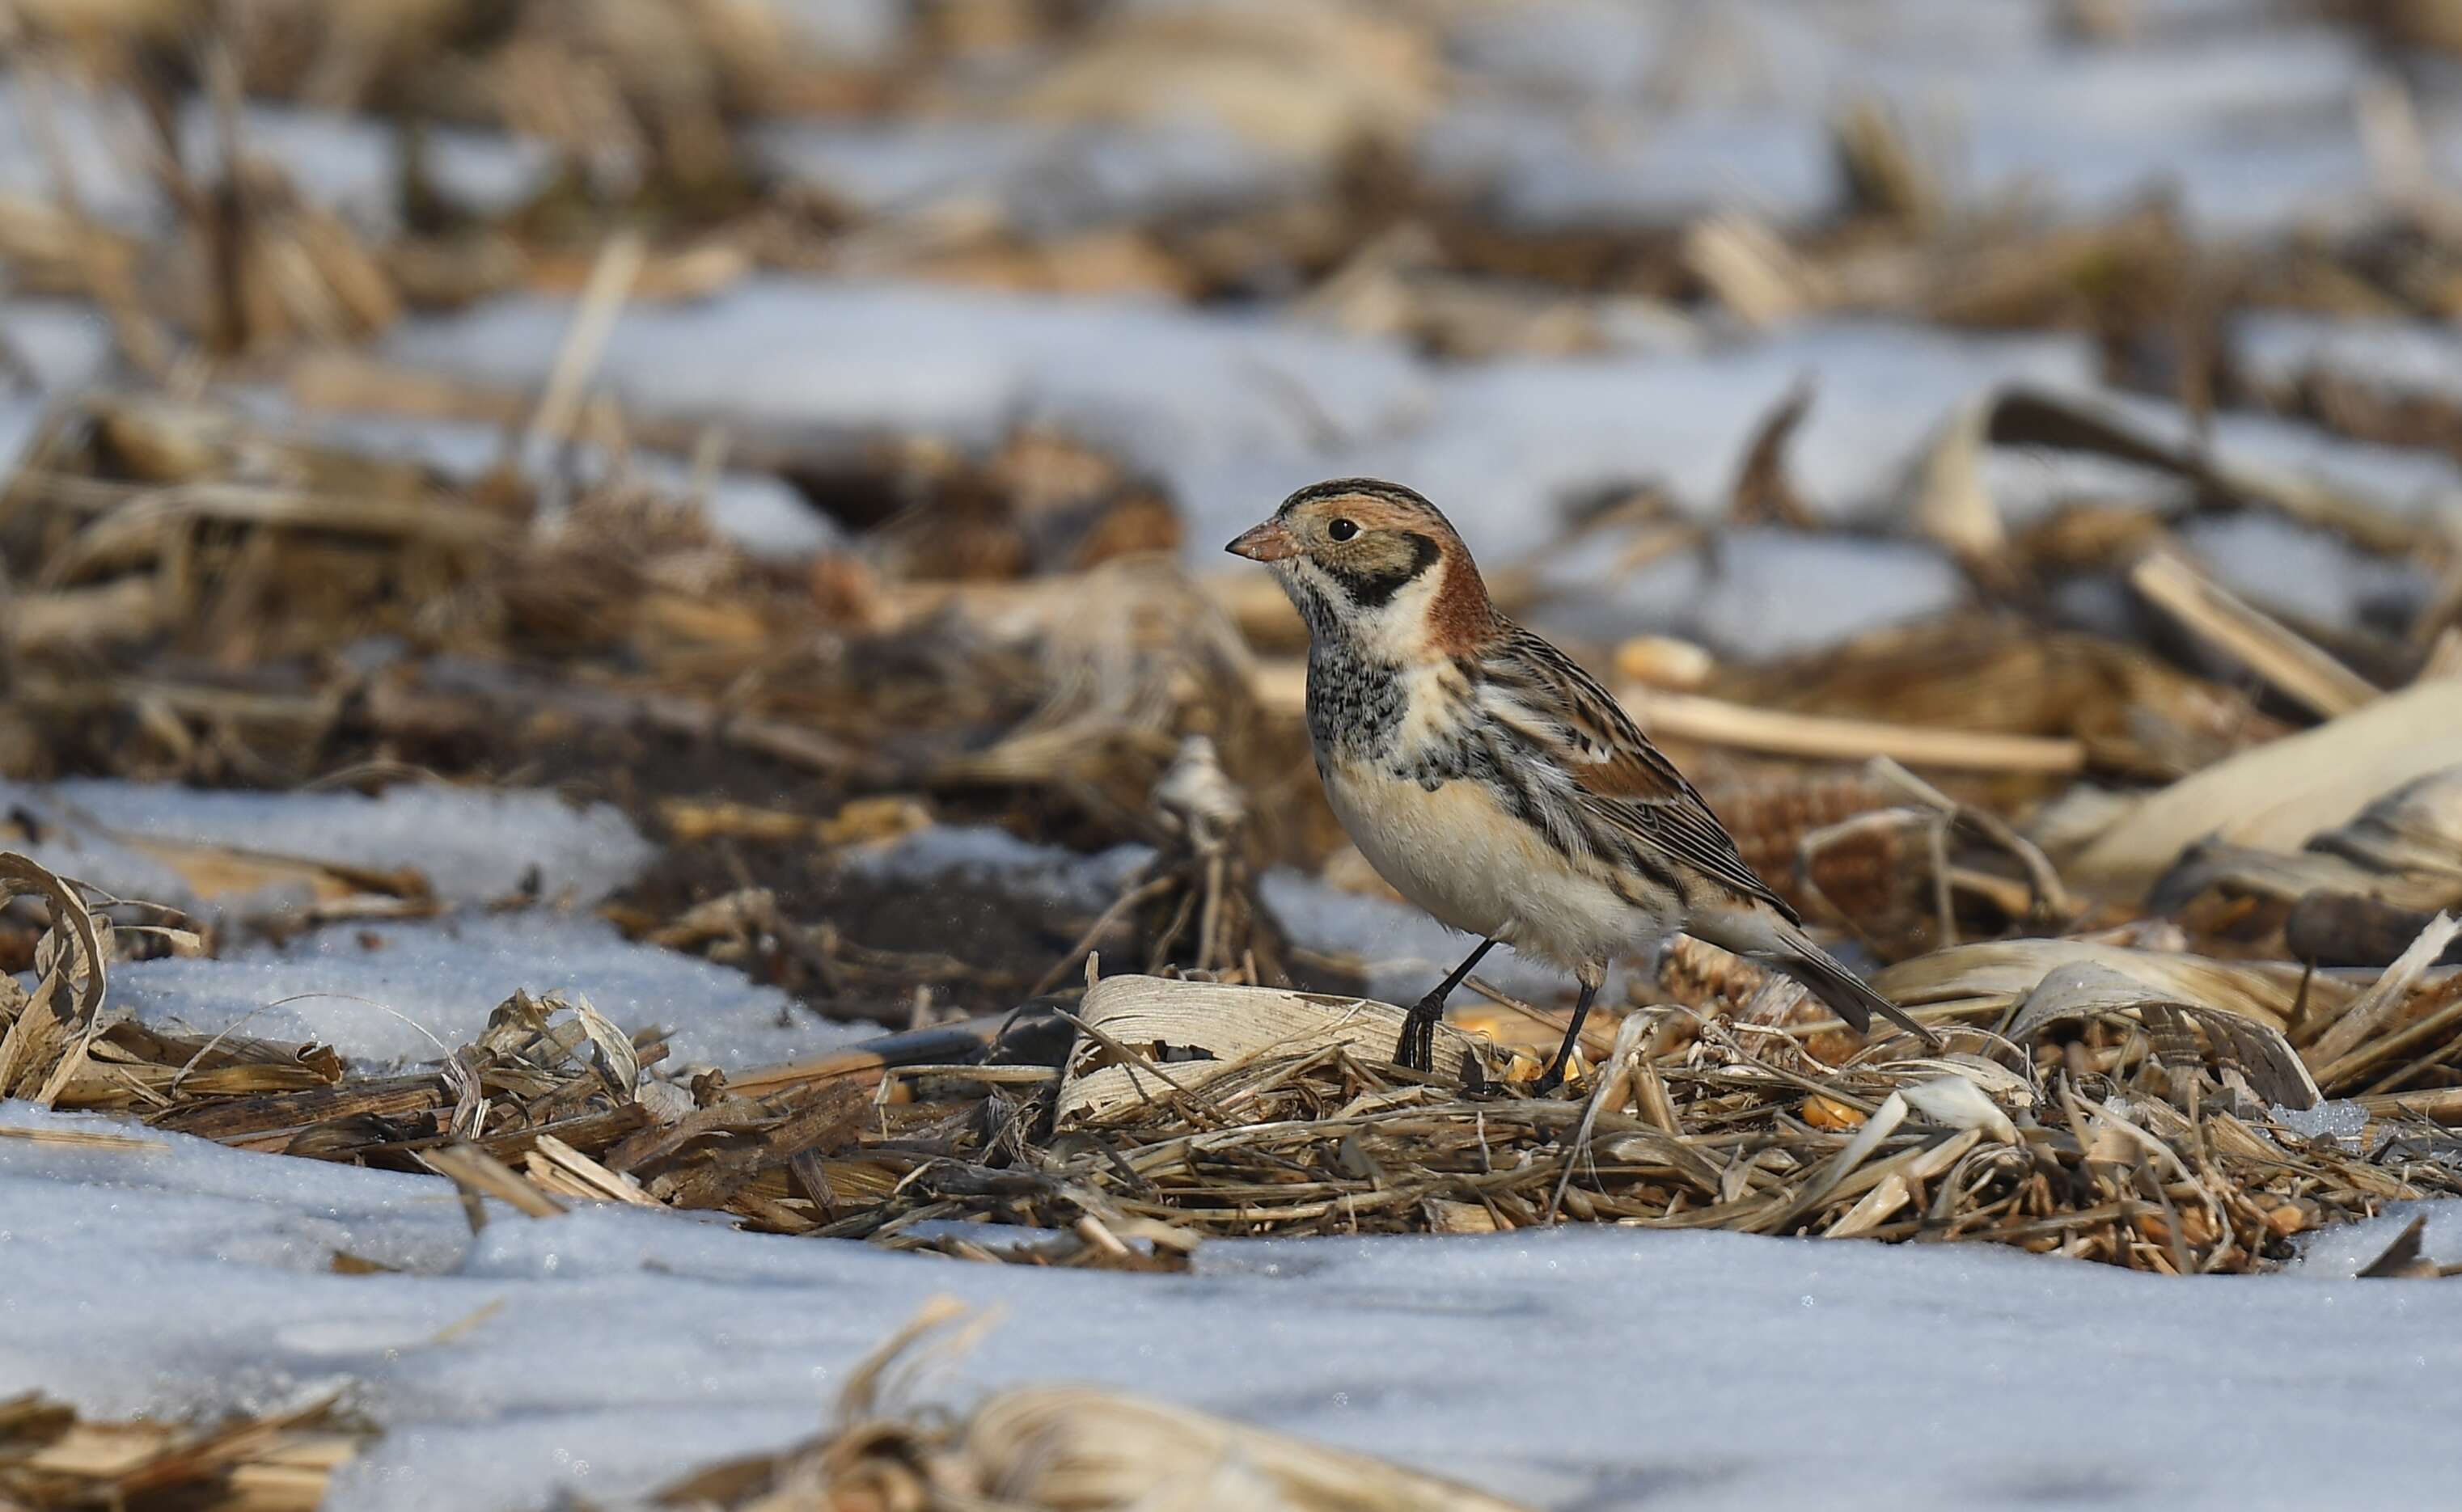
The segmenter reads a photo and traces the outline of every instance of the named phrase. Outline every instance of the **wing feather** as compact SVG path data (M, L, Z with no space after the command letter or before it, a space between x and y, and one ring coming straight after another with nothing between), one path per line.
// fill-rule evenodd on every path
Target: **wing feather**
M1489 709L1538 748L1557 757L1571 778L1573 794L1584 815L1745 897L1768 903L1793 923L1799 917L1744 861L1733 838L1698 791L1645 736L1603 685L1546 640L1516 624L1480 658L1488 684L1503 695Z

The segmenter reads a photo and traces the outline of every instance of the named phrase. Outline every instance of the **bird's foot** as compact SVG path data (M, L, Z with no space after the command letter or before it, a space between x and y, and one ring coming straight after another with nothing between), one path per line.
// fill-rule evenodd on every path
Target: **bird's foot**
M1433 1070L1433 1050L1436 1026L1443 1011L1442 1000L1423 999L1409 1010L1393 1052L1393 1060L1402 1068L1425 1073Z

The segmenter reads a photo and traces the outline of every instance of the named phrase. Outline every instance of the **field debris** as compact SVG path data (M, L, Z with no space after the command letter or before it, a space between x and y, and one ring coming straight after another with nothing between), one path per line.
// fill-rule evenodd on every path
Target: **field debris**
M1566 1220L1936 1242L1983 1240L2170 1273L2257 1270L2290 1257L2291 1235L2462 1188L2451 1091L2395 1090L2437 1074L2462 1042L2461 977L2432 963L2462 927L2441 914L2371 984L2106 941L2023 940L1959 945L1900 963L1881 983L1949 1035L1949 1049L1928 1056L1904 1036L1859 1048L1792 983L1743 966L1677 1003L1634 1006L1579 1061L1578 1098L1526 1095L1562 1014L1464 1015L1438 1036L1435 1072L1418 1076L1389 1063L1402 1010L1356 997L1138 975L1095 977L1073 1005L896 1033L802 1064L663 1079L658 1034L617 1028L581 998L512 996L474 1042L407 1074L355 1074L330 1048L163 1034L107 1010L110 961L182 933L159 922L116 923L110 902L17 856L0 856L10 877L58 914L34 946L42 979L6 1003L0 1064L15 1094L285 1156L436 1171L464 1190L476 1226L490 1198L536 1220L591 1200L723 1211L748 1226L1020 1263L1168 1268L1213 1236L1503 1231ZM2304 1134L2300 1116L2332 1095L2365 1112L2356 1142Z
M2257 64L2214 21L2084 5L1995 41L2019 102L1966 154L1907 108L1973 79L1932 63L1928 22L1723 15L1597 49L1587 11L1512 35L1473 7L975 4L857 8L517 2L467 26L433 6L21 5L0 23L13 134L0 138L0 778L295 792L500 789L593 805L640 861L524 875L473 898L404 857L104 824L32 798L0 816L0 1094L254 1151L448 1177L474 1224L610 1202L981 1261L1160 1271L1221 1236L1497 1231L1573 1221L2011 1246L2171 1274L2268 1270L2300 1237L2462 1182L2462 214L2426 168L2451 70L2361 66L2382 48L2451 51L2425 6L2301 8L2249 22ZM1501 957L1458 995L1427 1076L1390 1064L1399 1011L1443 966L1324 805L1304 725L1306 628L1269 585L1214 546L1301 483L1386 471L1452 510L1503 604L1593 666L1722 814L1753 867L1948 1046L1855 1037L1789 981L1688 940L1623 961L1562 1097L1527 1095L1567 987ZM690 995L628 1013L519 958L412 1064L181 1020L189 1001L122 988L159 958L295 963L484 916L520 926L572 916L775 988L788 1051L682 1065ZM2102 71L2197 65L2214 46L2223 66L2161 118L2198 149L2043 131ZM1790 68L1818 55L1825 105L1805 119ZM1732 119L1768 118L1739 172Z
M1091 1512L1157 1506L1239 1506L1265 1512L1517 1512L1521 1504L1365 1455L1330 1448L1144 1395L1083 1386L1031 1386L996 1392L961 1416L916 1399L919 1377L999 1322L945 1298L928 1305L857 1367L841 1393L834 1426L812 1442L771 1456L707 1467L661 1491L655 1504L676 1507L815 1512L853 1505L995 1507L1022 1512Z
M130 1512L309 1512L323 1503L328 1481L375 1433L324 1402L200 1427L158 1420L93 1421L64 1405L31 1395L0 1400L0 1494L11 1506L44 1512L97 1507L126 1508Z

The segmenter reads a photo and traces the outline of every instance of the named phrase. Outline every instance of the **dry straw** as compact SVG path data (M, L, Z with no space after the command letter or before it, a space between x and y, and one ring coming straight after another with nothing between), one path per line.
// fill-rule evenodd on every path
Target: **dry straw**
M998 1391L961 1416L916 1400L915 1377L959 1354L996 1322L944 1297L929 1304L857 1367L841 1396L835 1425L810 1442L781 1453L709 1466L659 1494L659 1505L757 1512L832 1512L859 1507L962 1508L972 1512L1112 1512L1161 1508L1242 1509L1245 1512L1518 1512L1521 1504L1381 1459L1319 1444L1148 1397L1087 1386L1035 1386Z
M372 1431L335 1412L329 1402L201 1426L162 1420L95 1421L65 1406L30 1394L0 1401L0 1504L29 1512L69 1512L73 1509L110 1508L135 1512L311 1512L322 1502L331 1477L355 1457Z

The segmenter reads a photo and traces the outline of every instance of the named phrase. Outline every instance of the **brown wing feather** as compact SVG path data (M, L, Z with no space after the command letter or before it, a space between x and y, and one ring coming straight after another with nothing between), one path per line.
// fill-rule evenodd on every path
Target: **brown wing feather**
M1801 922L1796 914L1743 860L1733 838L1702 796L1639 729L1603 685L1544 638L1515 624L1487 657L1490 667L1507 680L1530 683L1533 702L1561 724L1576 750L1566 764L1587 809L1601 819L1737 894L1770 904L1791 922Z

